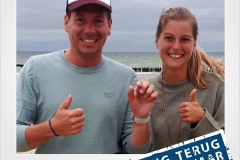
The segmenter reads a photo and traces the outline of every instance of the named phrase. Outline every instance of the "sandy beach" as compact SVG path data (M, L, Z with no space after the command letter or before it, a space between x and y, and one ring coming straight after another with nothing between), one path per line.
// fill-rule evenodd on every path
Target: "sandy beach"
M159 72L136 72L139 80L142 81L143 81L147 80L156 76Z

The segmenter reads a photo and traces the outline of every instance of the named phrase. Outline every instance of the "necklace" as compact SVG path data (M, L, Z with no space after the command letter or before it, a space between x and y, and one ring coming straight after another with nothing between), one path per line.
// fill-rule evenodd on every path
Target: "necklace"
M163 80L162 78L161 84L162 96L162 100L164 109L166 124L168 132L168 135L172 145L174 144L173 141L172 136L169 125L168 120L166 105L165 100L163 85ZM182 120L180 120L180 122L178 130L178 136L177 134L178 138L178 144L179 142L180 137L180 133L182 122ZM189 81L187 85L186 93L184 101L185 102L187 101L189 86Z

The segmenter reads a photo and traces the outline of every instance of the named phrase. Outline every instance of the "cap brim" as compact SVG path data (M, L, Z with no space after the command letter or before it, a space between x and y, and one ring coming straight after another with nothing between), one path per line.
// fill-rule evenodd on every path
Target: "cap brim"
M69 5L68 6L68 10L71 11L72 11L84 5L91 4L96 4L102 6L111 11L112 11L111 7L108 5L100 1L92 0L80 0L82 1L77 1Z

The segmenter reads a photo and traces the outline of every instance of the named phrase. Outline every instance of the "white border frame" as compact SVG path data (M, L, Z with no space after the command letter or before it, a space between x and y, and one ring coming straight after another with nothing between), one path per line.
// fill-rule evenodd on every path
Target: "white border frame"
M240 43L239 39L240 37L240 31L239 33L240 27L239 25L240 21L239 17L240 13L240 9L239 11L240 5L239 0L230 0L232 1L225 0L225 62L226 66L225 85L225 113L226 125L225 132L227 141L232 155L234 160L240 159L239 155L240 147L239 149L240 144L239 133L239 120L240 122L239 115L240 111L239 110L240 105L239 104L239 87L240 81L239 77L240 71L239 61L240 49L239 45Z
M16 154L16 148L15 120L16 110L15 112L16 100L16 25L16 0L0 0L0 14L1 18L0 20L1 24L0 29L1 42L0 47L1 52L0 59L0 75L1 79L0 84L1 89L0 96L0 107L1 105L0 114L1 126L0 134L1 136L0 159L4 160L11 159L25 160L40 159L60 159L71 158L71 160L79 160L80 158L87 157L87 159L99 159L103 158L108 159L130 159L139 155L73 155L22 155ZM234 160L240 159L239 154L239 142L240 144L239 135L239 81L239 68L239 53L240 55L239 46L239 9L240 7L239 0L233 0L229 1L225 0L225 46L226 78L225 90L226 108L226 138L230 148L230 150Z

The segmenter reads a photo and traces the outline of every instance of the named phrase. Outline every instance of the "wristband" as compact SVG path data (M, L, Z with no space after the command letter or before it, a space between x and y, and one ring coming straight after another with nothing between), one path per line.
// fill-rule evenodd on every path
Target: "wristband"
M150 112L147 118L140 119L142 118L137 118L133 115L132 114L132 119L135 123L139 124L143 124L147 123L150 119Z
M54 134L55 136L59 136L60 135L56 134L51 125L51 118L49 121L49 125L51 130Z

